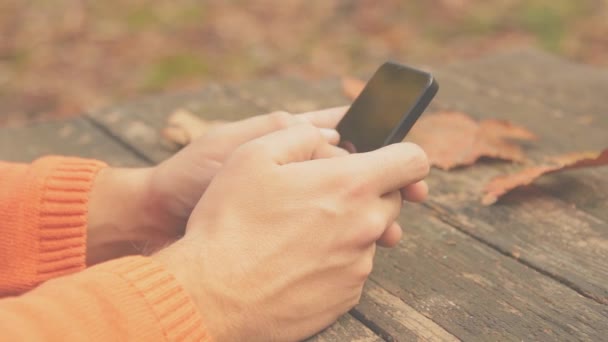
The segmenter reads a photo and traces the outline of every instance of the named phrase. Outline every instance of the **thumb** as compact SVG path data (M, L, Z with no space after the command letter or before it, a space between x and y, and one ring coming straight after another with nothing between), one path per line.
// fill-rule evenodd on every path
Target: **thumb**
M307 161L313 159L316 151L326 145L330 142L339 139L339 135L335 130L327 129L320 129L309 124L298 124L269 134L254 140L250 144L256 148L260 148L261 152L278 164L282 165L295 162Z

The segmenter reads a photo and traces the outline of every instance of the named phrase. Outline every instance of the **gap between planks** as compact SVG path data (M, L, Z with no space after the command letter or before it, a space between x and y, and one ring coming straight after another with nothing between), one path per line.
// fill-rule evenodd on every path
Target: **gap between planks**
M400 298L394 295L384 288L371 277L366 283L363 299L360 305L370 305L390 307L391 311L391 318L399 325L415 334L416 338L421 341L445 341L449 342L460 341L460 339L448 331L443 327L408 304ZM351 312L352 316L359 320L371 330L385 340L390 342L395 341L401 341L400 337L394 333L389 331L371 319L367 318L364 311L355 307Z
M88 122L96 129L101 133L109 138L115 142L126 150L134 154L138 158L144 162L149 165L155 165L157 164L144 153L142 153L139 149L132 145L122 138L114 133L104 125L88 115L84 115L83 119Z

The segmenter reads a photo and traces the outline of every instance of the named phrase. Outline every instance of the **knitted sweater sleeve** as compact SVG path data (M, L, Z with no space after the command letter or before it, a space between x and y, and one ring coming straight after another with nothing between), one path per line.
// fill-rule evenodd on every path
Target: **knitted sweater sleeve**
M0 163L0 261L0 329L7 340L94 341L121 340L168 340L209 341L197 310L192 301L170 273L150 258L133 256L107 262L85 270L87 212L89 195L96 173L106 165L100 161L59 157L46 157L29 164Z

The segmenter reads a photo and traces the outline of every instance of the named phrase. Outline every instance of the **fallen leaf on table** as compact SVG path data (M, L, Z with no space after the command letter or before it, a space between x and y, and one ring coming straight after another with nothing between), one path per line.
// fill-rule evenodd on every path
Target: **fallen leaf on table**
M546 164L530 167L513 174L500 176L493 179L484 187L484 193L481 204L490 205L494 203L502 196L515 188L529 184L542 175L570 169L608 165L608 148L600 152L586 152L572 153L548 159Z
M441 169L448 170L458 166L473 165L480 157L487 157L518 162L526 160L520 146L513 142L513 140L535 140L536 136L525 128L518 126L507 121L495 119L485 119L478 122L465 113L453 111L442 111L422 117L413 127L406 140L416 143L424 149L428 156L431 164Z
M203 135L211 128L226 121L219 120L209 121L201 118L189 111L184 109L178 109L169 116L167 120L167 127L163 129L162 134L165 139L170 142L179 146L184 146L190 143L190 142Z
M342 88L344 93L349 99L354 100L358 96L365 86L366 83L362 80L352 77L342 77Z

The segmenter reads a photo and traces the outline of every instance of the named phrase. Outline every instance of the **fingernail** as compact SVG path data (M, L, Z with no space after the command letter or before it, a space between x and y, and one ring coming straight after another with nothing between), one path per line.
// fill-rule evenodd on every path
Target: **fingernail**
M339 140L339 134L336 130L332 129L324 128L320 128L320 131L323 136L329 141L334 141Z

